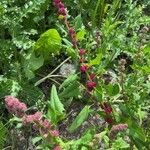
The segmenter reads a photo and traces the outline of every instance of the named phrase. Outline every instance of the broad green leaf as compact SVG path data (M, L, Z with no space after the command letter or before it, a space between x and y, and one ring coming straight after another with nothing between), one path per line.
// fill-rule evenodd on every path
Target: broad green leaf
M73 59L77 58L77 54L75 50L72 48L70 47L66 49L66 51L68 55L69 57L70 55Z
M53 124L54 123L55 124L63 118L64 118L65 113L64 112L65 110L63 105L59 99L57 92L56 87L57 86L53 85L51 91L51 95L49 105L48 112L48 116L51 120Z
M128 148L131 146L126 142L125 142L121 137L117 139L113 142L112 146L112 150L118 150Z
M79 15L75 18L74 22L75 20L75 30L77 30L81 28L83 23L82 24L82 20L81 15Z
M81 126L82 124L87 118L90 112L91 112L90 107L91 106L85 106L75 119L69 128L69 132L74 132L77 128Z
M98 53L95 59L91 60L89 64L91 66L96 65L100 65L102 57L102 53Z
M76 81L78 77L77 74L73 74L71 75L65 80L64 81L60 86L59 89L69 86L72 82Z
M78 40L76 41L81 41L85 39L86 31L85 29L81 29L77 34L76 39Z
M33 52L29 53L26 57L25 55L24 61L23 64L24 62L24 68L25 76L29 79L31 79L35 77L34 72L38 69L44 64L44 60L42 55L41 55L38 57L35 56L35 52Z
M34 49L35 51L43 55L44 57L44 59L48 60L50 56L52 53L56 54L60 51L61 47L61 42L62 40L57 30L55 29L49 29L49 30L42 34L36 43L35 42Z
M74 81L75 82L69 83L71 84L67 86L59 95L61 98L65 98L76 97L77 98L79 94L80 96L80 89L79 88L80 84L78 82Z
M144 49L145 54L146 53L150 53L150 43L148 44L147 45Z
M113 84L115 85L112 84L110 84L106 86L106 90L108 95L113 96L117 95L120 91L120 88L118 84Z

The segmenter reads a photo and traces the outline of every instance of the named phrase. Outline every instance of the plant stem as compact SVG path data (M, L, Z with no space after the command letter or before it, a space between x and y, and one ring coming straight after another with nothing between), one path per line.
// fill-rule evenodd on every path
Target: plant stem
M50 78L54 76L55 75L51 75L58 70L62 65L68 61L71 57L69 57L66 59L59 65L49 74L41 79L35 83L35 86L37 86L43 82L48 78Z

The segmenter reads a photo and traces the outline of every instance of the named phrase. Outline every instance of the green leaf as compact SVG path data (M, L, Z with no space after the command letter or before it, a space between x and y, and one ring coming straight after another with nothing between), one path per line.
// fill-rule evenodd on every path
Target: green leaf
M31 84L25 82L21 84L21 88L23 89L19 92L19 97L21 100L25 100L26 103L30 106L36 105L34 104L38 102L38 101L42 101L44 96L43 92L37 87L36 87Z
M0 98L2 98L7 95L17 96L20 90L21 90L21 85L20 87L19 83L14 80L5 78L4 77L0 77L0 92L1 90L0 94Z
M150 53L150 43L148 43L146 47L145 47L143 51L146 53Z
M4 144L6 139L6 134L7 130L5 126L4 126L2 122L0 122L0 149L3 149L4 148Z
M65 80L64 81L60 86L59 89L61 89L68 86L72 83L77 80L78 77L77 74L73 74L71 75Z
M81 28L83 23L82 24L82 20L81 15L78 15L75 19L75 30L77 30Z
M35 56L35 52L33 52L29 53L26 57L25 55L24 61L23 64L24 62L24 68L25 76L29 79L31 79L35 77L34 72L38 69L44 64L44 60L42 55L41 55L38 57Z
M112 150L118 150L128 148L131 146L126 142L120 137L121 138L116 139L112 145Z
M81 125L87 118L90 112L91 112L90 107L91 106L85 106L75 119L69 128L69 132L74 132L77 128L81 126Z
M48 113L48 117L51 119L52 123L56 124L57 122L64 118L65 113L64 112L65 110L63 105L59 99L56 88L55 84L54 86L53 84L51 92L51 96L49 104Z
M73 97L78 98L78 95L80 95L80 89L79 88L80 84L77 82L75 81L71 83L58 95L62 98L68 98Z
M42 34L36 43L35 42L34 49L35 51L43 55L45 60L48 60L52 53L56 54L60 51L61 47L61 42L62 40L57 30L55 29L49 29L49 30Z
M102 53L98 53L95 59L91 60L89 64L91 66L96 65L100 65L102 57Z
M81 41L85 39L86 31L85 29L81 29L77 34L76 39L77 37L77 41Z
M97 100L100 102L102 102L103 98L103 90L101 86L97 86L96 89L95 94L94 92L94 96L96 96Z
M38 137L36 137L32 139L32 142L34 145L42 139L42 137L40 136Z
M106 86L106 90L108 95L113 96L117 95L120 91L119 85L117 84L112 85L114 84L112 84L110 84Z

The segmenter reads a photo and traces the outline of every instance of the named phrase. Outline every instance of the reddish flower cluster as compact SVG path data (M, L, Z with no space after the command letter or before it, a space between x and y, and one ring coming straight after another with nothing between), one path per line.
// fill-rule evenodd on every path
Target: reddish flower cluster
M42 118L42 114L41 112L37 112L34 114L30 115L26 115L22 118L23 124L27 126L28 125L33 124L34 128L39 130L42 135L44 135L44 137L47 137L49 135L55 137L59 136L59 132L56 130L52 130L52 127L49 121L46 119L43 120Z
M113 111L111 106L109 106L111 105L105 102L102 104L101 103L101 107L104 111L106 115L105 120L107 123L111 124L113 121L111 116L112 112Z
M110 136L113 137L118 133L122 131L127 130L128 126L127 124L120 124L116 125L113 125L110 131Z
M52 149L54 150L62 150L60 146L58 144L57 146Z
M5 99L5 103L6 107L10 113L14 114L19 117L22 117L22 123L26 126L32 124L33 124L34 127L40 131L40 133L46 137L50 134L50 136L56 137L59 136L59 132L57 130L53 130L51 126L49 121L46 119L43 120L42 117L43 116L41 112L37 112L34 114L30 115L26 115L25 112L27 110L27 106L23 103L21 102L16 98L12 96L6 96Z
M24 125L28 125L32 123L39 122L40 121L42 117L42 113L40 112L36 112L35 114L29 115L25 115L22 119Z
M66 16L67 15L64 5L61 1L62 0L54 0L54 2L53 2L55 7L58 9L58 15Z
M23 103L21 102L16 98L12 96L6 96L5 99L5 103L6 107L10 113L14 114L19 117L22 117L27 109L27 106Z
M77 44L76 35L74 28L70 27L68 33L69 31L69 35L70 37L74 48L77 48Z

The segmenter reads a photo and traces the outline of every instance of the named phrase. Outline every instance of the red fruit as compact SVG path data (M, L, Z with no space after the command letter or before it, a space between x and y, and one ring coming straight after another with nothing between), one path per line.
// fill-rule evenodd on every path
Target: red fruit
M112 112L112 108L108 103L104 102L101 106L102 110L103 108L106 114L111 114Z
M109 124L112 124L113 122L112 118L108 117L106 119L105 117L105 121Z
M87 66L89 65L83 64L80 68L81 73L83 73L87 71L89 67Z
M58 6L61 1L62 0L54 0L53 2L54 6L57 6L58 8Z
M59 8L64 8L64 5L61 1L58 5Z
M60 8L59 7L58 13L61 15L66 15L66 12L64 7Z
M87 88L90 92L91 91L96 87L96 83L92 81L87 81Z
M85 54L85 50L84 49L80 49L79 53L80 55L81 56Z

